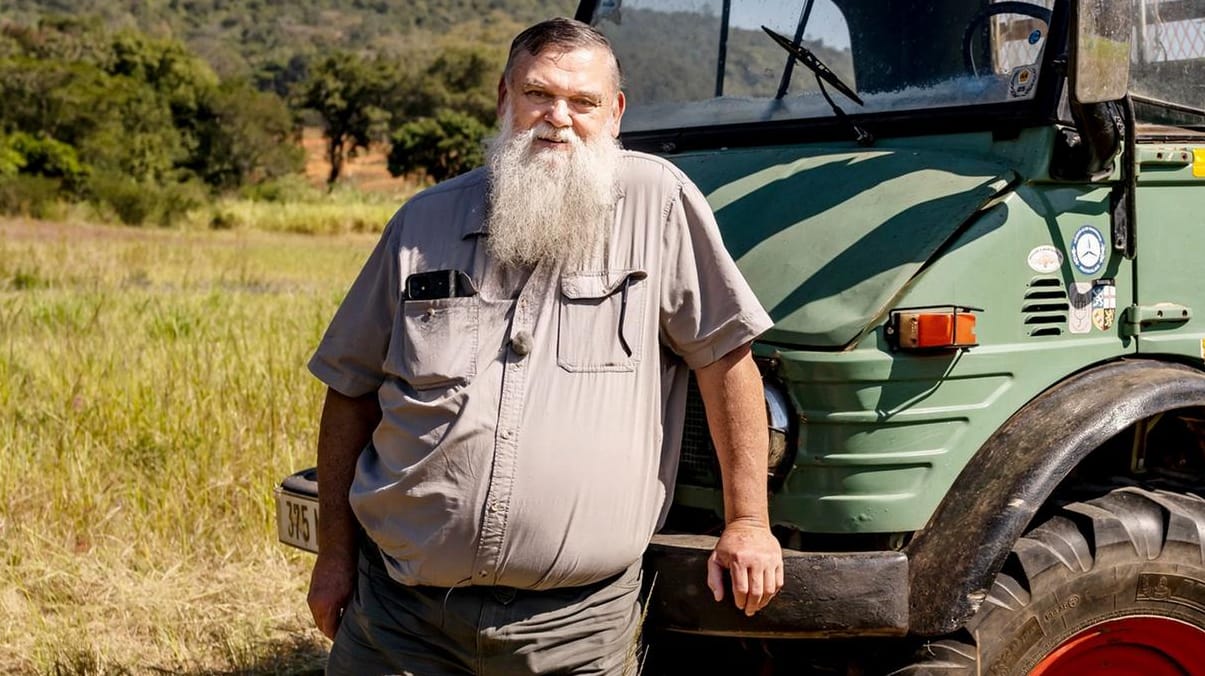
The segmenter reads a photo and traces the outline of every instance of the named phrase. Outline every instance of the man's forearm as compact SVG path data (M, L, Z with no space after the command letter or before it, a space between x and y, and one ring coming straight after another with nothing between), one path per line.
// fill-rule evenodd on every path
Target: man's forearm
M367 444L381 417L378 399L375 393L357 398L347 397L333 390L328 390L321 418L318 442L318 474L320 513L318 534L319 552L347 559L355 556L356 549L356 522L348 501L348 494L354 475L357 460L362 450Z
M707 582L717 602L724 597L723 574L730 576L734 604L748 615L753 615L767 605L784 583L781 547L770 530L766 481L768 450L767 421L761 379L747 345L736 349L712 364L697 370L696 375L721 467L726 525L708 561Z
M704 402L709 426L722 471L725 521L754 521L768 526L766 482L768 451L767 422L761 378L747 346L733 351L716 362L696 371L696 377Z

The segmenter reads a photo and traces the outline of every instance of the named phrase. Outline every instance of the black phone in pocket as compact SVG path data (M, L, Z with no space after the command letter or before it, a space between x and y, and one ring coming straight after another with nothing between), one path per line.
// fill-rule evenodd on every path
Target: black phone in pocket
M411 274L406 278L404 286L405 300L433 300L446 298L463 297L476 295L477 291L470 277L464 271L452 269L445 269Z

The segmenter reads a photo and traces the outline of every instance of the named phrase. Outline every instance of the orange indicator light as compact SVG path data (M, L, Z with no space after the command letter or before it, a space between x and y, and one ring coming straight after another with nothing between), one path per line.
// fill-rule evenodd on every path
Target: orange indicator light
M892 325L897 337L899 349L927 350L932 349L948 349L972 347L978 344L975 332L976 317L969 309L949 307L950 308L920 309L894 312Z

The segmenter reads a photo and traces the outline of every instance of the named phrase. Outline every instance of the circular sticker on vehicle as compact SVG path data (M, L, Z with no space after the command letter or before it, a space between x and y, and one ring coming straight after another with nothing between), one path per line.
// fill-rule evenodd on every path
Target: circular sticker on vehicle
M1032 249L1027 256L1027 262L1030 268L1034 271L1041 274L1049 274L1058 270L1063 262L1063 255L1058 249L1051 245L1041 245Z
M1070 250L1072 262L1078 271L1086 275L1093 274L1100 270L1104 263L1105 253L1105 241L1100 231L1092 225L1086 225L1079 228L1073 236Z

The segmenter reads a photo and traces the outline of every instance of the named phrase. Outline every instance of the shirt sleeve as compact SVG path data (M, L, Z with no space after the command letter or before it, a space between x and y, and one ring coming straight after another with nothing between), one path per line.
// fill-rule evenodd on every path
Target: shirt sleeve
M709 365L736 348L752 340L772 326L773 322L761 305L724 246L715 218L704 197L692 183L684 180L676 198L670 203L664 229L660 299L661 330L663 341L693 369Z
M346 396L357 397L376 391L384 380L383 364L388 353L394 319L400 303L398 232L401 227L403 209L391 220L335 314L308 366L313 374L332 389Z

